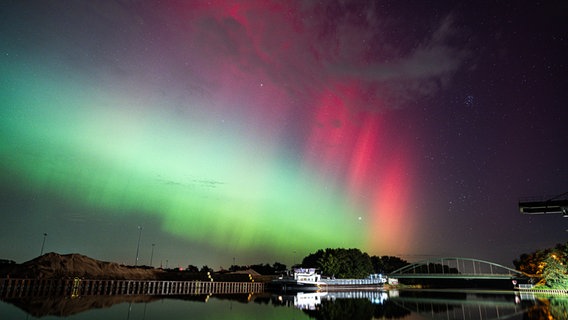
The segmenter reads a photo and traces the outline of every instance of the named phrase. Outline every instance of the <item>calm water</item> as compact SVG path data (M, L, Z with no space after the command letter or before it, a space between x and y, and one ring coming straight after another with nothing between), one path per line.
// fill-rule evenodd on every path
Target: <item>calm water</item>
M8 299L0 302L0 319L32 319L36 318L49 319L130 319L134 320L175 319L371 319L375 318L388 319L568 319L568 296L545 296L510 292L480 291L446 291L440 290L422 291L406 290L402 291L351 292L298 294L293 295L259 294L218 295L214 296L198 295L161 298L149 296L89 296L74 298L44 298Z

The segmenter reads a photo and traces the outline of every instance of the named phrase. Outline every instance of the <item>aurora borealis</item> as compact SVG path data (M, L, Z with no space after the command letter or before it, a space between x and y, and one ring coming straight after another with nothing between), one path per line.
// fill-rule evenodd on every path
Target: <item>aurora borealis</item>
M1 257L22 261L37 256L44 231L48 234L45 251L78 252L98 259L134 263L138 226L142 226L141 263L148 264L151 244L157 244L153 264L229 266L235 256L238 264L280 261L287 264L317 249L331 247L359 248L373 255L397 255L411 260L419 256L444 255L473 257L507 264L519 254L566 240L565 221L558 217L525 217L515 208L519 196L555 195L568 191L567 118L565 80L566 27L561 20L567 6L536 8L492 4L474 11L471 4L424 4L420 1L397 3L378 1L72 1L8 1L1 5L0 80L0 174L2 190L0 241L15 245L2 248ZM525 30L525 18L533 16L534 30Z

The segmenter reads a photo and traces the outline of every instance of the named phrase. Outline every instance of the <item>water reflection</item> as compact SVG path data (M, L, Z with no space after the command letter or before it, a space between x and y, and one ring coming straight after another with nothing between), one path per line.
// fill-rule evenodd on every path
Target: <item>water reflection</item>
M4 302L11 304L26 312L26 313L35 317L54 316L67 317L93 309L109 308L115 304L126 303L145 303L155 301L161 298L153 296L86 296L77 298L56 296L57 297L37 297L13 298L3 299Z
M368 319L377 318L402 319L410 315L411 311L405 309L393 304L389 297L390 292L384 291L353 291L349 292L329 292L299 293L289 296L278 295L274 304L290 306L300 309L311 318L318 319Z
M15 318L24 311L26 316L77 319L96 319L104 315L105 318L146 320L167 318L210 319L230 318L263 319L370 319L377 318L400 319L568 319L568 296L552 296L489 291L393 290L387 291L323 292L299 293L288 295L261 293L209 295L152 296L148 295L84 296L75 298L67 297L46 297L4 298L0 304L0 319Z
M387 291L350 291L346 292L338 291L333 292L309 292L307 293L299 292L294 295L276 295L277 299L274 304L293 306L299 309L308 310L317 310L319 306L323 303L331 301L334 302L338 299L367 299L373 304L383 304L388 299L388 295Z

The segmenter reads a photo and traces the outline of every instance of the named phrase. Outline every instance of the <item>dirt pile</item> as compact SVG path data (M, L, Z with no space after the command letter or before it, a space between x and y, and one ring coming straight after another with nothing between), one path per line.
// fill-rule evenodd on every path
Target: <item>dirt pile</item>
M159 270L137 267L124 266L116 263L96 260L80 254L68 254L62 255L55 253L49 253L21 264L10 265L5 267L0 273L0 277L7 276L14 278L51 279L72 278L77 277L89 279L129 279L133 280L138 279L158 279L163 271Z

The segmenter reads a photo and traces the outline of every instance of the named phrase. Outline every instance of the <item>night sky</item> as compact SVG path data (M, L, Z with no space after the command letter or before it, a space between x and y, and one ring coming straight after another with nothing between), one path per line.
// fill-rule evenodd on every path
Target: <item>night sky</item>
M278 261L288 266L320 248L358 248L372 255L395 255L412 262L430 257L453 256L477 258L510 266L519 255L567 241L568 220L560 215L522 216L516 204L525 197L550 198L568 191L568 7L567 1L381 1L22 1L0 2L0 258L23 262L39 256L45 238L44 252L79 253L101 260L134 264L140 235L139 263L167 266L207 265L213 268Z

